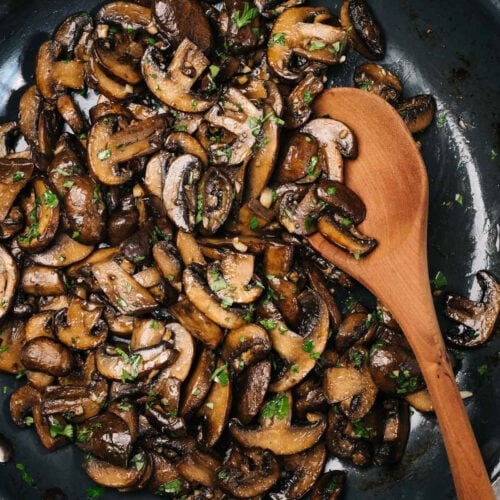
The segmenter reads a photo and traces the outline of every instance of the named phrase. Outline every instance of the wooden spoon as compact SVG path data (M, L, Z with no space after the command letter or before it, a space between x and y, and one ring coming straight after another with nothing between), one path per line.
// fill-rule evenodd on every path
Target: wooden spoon
M367 208L367 218L360 226L361 231L378 240L378 245L372 253L359 261L344 251L331 244L318 233L309 238L310 244L327 259L352 276L366 287L388 307L403 330L418 361L431 396L442 434L459 500L494 500L494 494L450 365L434 309L429 280L427 257L428 179L424 163L413 138L396 110L378 96L353 88L336 88L324 92L314 104L316 116L328 115L343 122L351 128L357 137L359 145L359 154L356 160L346 166L346 184L361 196Z

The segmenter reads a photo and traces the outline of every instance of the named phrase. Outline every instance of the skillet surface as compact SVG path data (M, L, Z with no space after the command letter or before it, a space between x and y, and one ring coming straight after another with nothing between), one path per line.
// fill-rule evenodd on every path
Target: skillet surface
M402 79L407 96L431 92L436 98L439 112L446 115L446 122L440 128L435 124L419 137L430 180L429 271L432 277L440 270L447 276L449 290L477 297L479 290L474 279L475 272L486 267L500 277L500 0L445 0L397 1L369 0L385 31L388 48L384 63ZM0 121L16 119L19 100L25 87L33 81L34 58L38 47L69 14L85 10L94 12L101 0L1 0L0 5ZM446 457L435 418L415 413L412 417L412 429L406 454L401 464L393 468L350 469L346 497L350 499L376 499L446 500L455 497ZM22 431L11 422L8 407L9 396L19 383L13 377L0 375L0 430L15 446L14 462L0 465L0 500L41 499L48 488L60 487L71 500L86 499L87 488L93 485L81 469L82 454L71 446L50 454L43 448L32 430ZM498 399L500 335L481 349L467 352L457 379L461 388L475 393L465 404L493 481L500 477L500 406ZM332 85L351 85L353 68L363 60L359 55L351 54L347 63L332 72ZM30 487L23 480L14 463L23 463L34 479L36 486ZM326 5L338 13L341 0L320 0L317 4ZM108 490L102 499L120 499L124 496ZM130 493L125 498L152 498L148 493ZM484 363L489 367L482 377L476 369ZM370 303L371 298L360 289L363 302ZM454 201L456 194L462 194L463 205ZM339 461L333 461L329 468L343 466ZM436 299L437 310L442 310L442 303ZM492 149L499 157L493 159ZM443 328L450 326L443 320Z

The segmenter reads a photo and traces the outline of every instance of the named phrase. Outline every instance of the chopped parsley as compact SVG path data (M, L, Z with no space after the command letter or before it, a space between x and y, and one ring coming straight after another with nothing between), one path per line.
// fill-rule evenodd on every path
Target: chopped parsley
M182 490L182 484L180 479L175 479L175 480L165 483L160 486L156 492L156 494L165 493L175 495L179 495Z
M458 193L456 194L455 195L455 202L462 206L463 206L463 195L459 193Z
M131 381L135 380L138 375L138 367L142 360L142 356L139 354L128 354L120 348L118 346L116 349L116 353L121 356L125 363L130 366L130 371L122 369L122 382Z
M297 364L293 364L290 368L290 370L294 373L298 373L299 371L299 365Z
M29 244L31 241L39 236L39 224L40 223L36 222L29 226L28 230L24 236L22 236L22 235L18 237L19 242L23 243L24 244Z
M111 150L112 149L108 148L98 152L97 156L99 160L103 161L111 158Z
M326 490L327 493L332 494L336 487L336 481L337 480L333 479L328 483Z
M332 195L337 193L337 188L333 186L327 188L327 193L328 195Z
M86 428L84 429L80 429L77 434L77 441L81 443L84 442L89 442L93 434L91 429Z
M277 323L274 320L270 319L264 319L259 322L261 326L262 326L267 330L271 330L276 328L277 327Z
M270 39L269 44L270 47L276 44L283 46L284 46L286 42L286 38L285 33L281 32L277 32L279 33L274 33Z
M497 158L498 154L495 150L492 149L490 153L490 158L491 160L495 160Z
M238 30L239 30L248 25L257 17L258 13L257 8L251 8L248 2L244 2L244 8L242 12L236 11L232 18L232 19L236 26Z
M16 468L22 472L22 478L29 486L33 486L34 481L32 477L26 470L26 469L25 465L21 463L16 463Z
M318 41L312 41L310 45L308 50L311 51L318 51L323 49L326 47L326 43Z
M59 205L59 201L56 195L49 189L47 189L43 194L42 198L43 200L43 204L48 207L51 208L55 208Z
M306 90L303 95L303 100L306 105L310 104L313 101L314 97L312 93L310 91Z
M210 381L214 381L225 387L229 384L229 377L227 369L228 368L227 364L224 364L220 366L211 374Z
M446 276L440 271L438 271L435 277L431 282L435 288L436 289L441 289L445 287L448 284Z
M402 371L390 373L388 377L396 381L396 394L401 395L413 392L417 389L418 383L417 378L412 376L408 370L402 370Z
M103 487L97 486L99 487L89 487L87 490L87 499L92 500L104 495L105 491Z
M13 182L19 182L24 179L25 175L24 172L18 171L17 171L13 173Z
M66 181L63 183L63 187L65 188L69 188L68 189L72 187L73 187L74 183L74 181Z
M315 170L319 160L318 157L319 156L312 156L308 165L307 174L309 176L314 176L315 174Z
M486 364L482 364L484 365L479 366L477 370L480 376L484 376L486 373L488 369L488 365Z
M370 435L369 430L372 428L368 428L363 425L359 419L357 420L352 420L353 430L356 435L357 436L362 438L369 439Z
M216 78L220 72L220 67L216 65L210 65L209 68L210 74L212 78Z
M249 228L252 230L254 230L258 229L260 225L258 220L256 216L252 217L249 224Z
M52 438L59 436L63 436L69 439L73 439L73 427L71 424L63 425L57 420L53 420L55 421L50 425L50 434Z
M222 480L223 480L228 477L228 472L223 470L218 473L218 478Z
M446 113L439 113L437 119L437 123L438 127L443 127L447 120L447 116Z
M0 354L7 351L9 348L9 346L7 345L0 347Z
M270 419L275 417L279 420L283 420L289 413L289 398L283 394L279 393L274 399L270 401L265 404L261 411L261 416L266 419Z
M75 239L79 237L80 236L80 232L78 231L73 231L72 236L73 239Z

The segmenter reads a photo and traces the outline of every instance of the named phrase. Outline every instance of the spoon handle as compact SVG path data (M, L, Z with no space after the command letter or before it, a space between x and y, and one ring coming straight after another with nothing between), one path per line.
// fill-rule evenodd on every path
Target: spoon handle
M463 500L495 500L495 496L476 440L458 388L452 368L449 362L429 290L419 295L414 294L417 304L407 307L398 314L397 310L392 311L406 335L418 361L428 388L439 424L449 461L458 499Z

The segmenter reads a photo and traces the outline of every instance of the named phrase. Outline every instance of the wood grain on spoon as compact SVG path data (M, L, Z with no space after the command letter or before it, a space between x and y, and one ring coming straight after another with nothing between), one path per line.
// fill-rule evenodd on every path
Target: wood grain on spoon
M391 311L402 328L418 360L434 405L449 460L457 494L459 500L494 500L493 490L450 366L434 309L428 274L427 251L428 181L425 166L414 140L396 111L382 99L367 92L351 88L336 88L325 92L315 103L316 116L328 115L345 123L356 133L359 145L359 157L346 165L346 184L361 196L367 207L367 218L359 227L364 233L378 240L378 245L370 255L358 261L344 251L332 245L317 233L310 238L311 245L325 257L359 281L377 296Z

